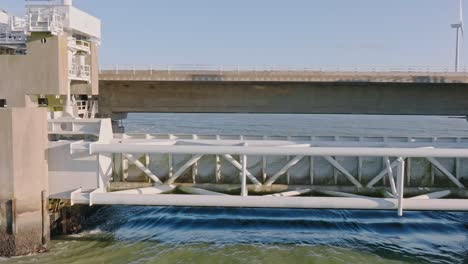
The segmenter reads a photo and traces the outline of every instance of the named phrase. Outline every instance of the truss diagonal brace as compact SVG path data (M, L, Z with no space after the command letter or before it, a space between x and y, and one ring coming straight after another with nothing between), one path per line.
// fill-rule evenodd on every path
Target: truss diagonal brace
M330 156L324 156L324 158L338 170L347 177L349 181L350 181L357 187L363 187L361 183L357 180L340 164L333 158Z
M388 172L388 168L386 167L375 177L367 184L367 188L371 188L385 176ZM395 160L395 161L391 163L390 168L394 169L398 164L399 163L398 160Z
M184 173L185 169L186 170L191 166L200 160L203 156L202 154L198 154L194 156L188 161L180 168L175 172L173 176L168 179L165 183L167 184L171 184Z
M428 160L438 169L443 173L456 185L460 188L465 188L465 186L451 173L436 159L431 157L428 157L427 160Z
M397 196L397 192L396 185L394 179L393 173L393 169L391 165L389 157L385 157L385 162L388 174L390 184L391 188L391 189L393 196Z
M242 171L242 165L230 155L228 154L222 156L236 168L241 171ZM247 169L246 171L246 175L250 180L252 182L256 185L262 185Z
M150 170L131 154L124 154L125 157L139 169L143 172L155 182L155 183L162 184L162 181L154 174Z
M284 166L265 183L266 186L270 186L277 180L285 173L291 168L300 162L304 157L305 156L297 156L291 160Z

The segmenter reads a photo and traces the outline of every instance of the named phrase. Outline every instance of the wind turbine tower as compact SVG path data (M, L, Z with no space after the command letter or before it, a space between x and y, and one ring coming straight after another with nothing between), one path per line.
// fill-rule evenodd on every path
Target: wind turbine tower
M464 35L463 13L463 0L460 0L459 13L460 11L459 18L459 23L453 24L450 26L455 29L456 29L456 45L455 64L455 72L459 72L460 62L460 56L461 40L463 39Z

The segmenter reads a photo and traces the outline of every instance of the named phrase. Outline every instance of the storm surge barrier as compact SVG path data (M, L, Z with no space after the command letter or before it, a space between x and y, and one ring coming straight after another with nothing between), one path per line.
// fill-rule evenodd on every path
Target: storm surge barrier
M50 158L49 180L60 187L51 186L52 198L68 199L74 204L105 205L116 204L135 205L204 206L299 208L356 209L397 210L400 216L404 210L428 210L467 211L468 207L465 183L468 179L468 138L442 137L364 137L342 136L261 136L126 134L113 134L109 118L92 120L49 120L49 134L54 137L49 152L54 158L61 155L62 159Z

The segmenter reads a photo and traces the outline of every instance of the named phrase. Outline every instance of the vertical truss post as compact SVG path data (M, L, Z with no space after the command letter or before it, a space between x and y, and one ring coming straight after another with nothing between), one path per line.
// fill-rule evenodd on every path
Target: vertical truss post
M198 172L198 162L195 162L192 167L192 180L193 184L196 184L196 179ZM198 140L198 136L196 135L192 135L192 139L194 140ZM195 155L192 155L192 157L195 157Z
M112 176L112 166L113 168L112 159L112 154L99 154L98 157L98 189L102 192L107 192L109 182Z
M216 183L220 183L221 181L221 160L219 155L216 155L215 158L215 179Z
M460 163L460 158L456 158L455 161L455 173L456 179L460 180L461 176L460 171L461 168ZM461 143L461 138L457 138L456 142L459 144Z
M314 156L310 156L309 159L309 166L310 164L309 171L310 181L310 185L314 185L314 164L315 158Z
M405 167L405 160L401 157L399 157L398 160L397 172L398 190L398 216L403 216L403 211L404 193L404 187Z
M290 175L290 170L287 170L286 173L286 184L289 185L290 183L291 176ZM291 158L290 156L286 156L286 162L288 162L292 159ZM289 141L291 141L291 137L289 136L287 136L287 141L291 142Z
M114 163L113 170L113 179L111 179L115 182L122 182L124 181L123 176L123 155L120 153L115 153L113 156L113 165Z
M173 155L174 154L170 153L168 155L168 171L169 169L168 173L169 177L172 177L174 172L173 161Z
M122 153L122 181L125 182L128 180L129 174L129 161Z
M247 183L247 157L246 155L242 155L241 157L242 161L242 165L241 180L241 196L245 197L248 196Z
M228 154L226 154L222 156L222 157L237 169L240 170L242 170L242 165L230 155ZM262 185L247 169L246 174L248 176L251 182L258 186ZM242 173L238 174L241 175L241 174Z
M360 182L362 182L362 176L363 158L360 156L357 157L358 161L357 174L358 174L357 178L359 179L356 179ZM362 136L361 138L360 136L358 140L360 144L363 140Z
M262 182L264 183L267 179L267 159L265 155L263 155L262 158L262 166L261 170L262 168L261 174L262 172ZM269 138L267 136L263 136L263 140L265 141Z
M169 178L173 176L174 172L173 159L173 155L174 154L170 153L168 155L168 174ZM171 140L175 138L174 135L170 134L169 136L169 140Z
M371 188L383 178L384 179L386 178L384 177L388 172L387 168L385 168L376 176L367 184L367 188ZM392 162L391 165L392 168L396 167L398 164L398 160L396 160ZM383 157L383 165L385 165L385 161Z
M310 181L310 185L314 185L314 164L315 158L314 156L310 156L309 159L309 173ZM316 139L315 138L314 136L310 136L310 142L312 142Z
M219 155L216 155L215 158L215 163L216 161L215 167L215 171L216 183L220 183L221 181L221 174L222 170L221 165L221 159ZM220 136L218 135L216 135L216 140L220 140Z

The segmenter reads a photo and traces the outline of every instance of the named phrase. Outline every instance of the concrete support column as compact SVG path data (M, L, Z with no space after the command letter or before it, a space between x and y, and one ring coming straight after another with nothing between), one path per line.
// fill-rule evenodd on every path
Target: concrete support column
M47 114L45 109L37 108L6 108L0 110L0 256L9 256L22 255L43 250L47 245L49 239L48 196L48 172L46 154L48 141L47 136Z
M111 113L109 115L112 121L112 128L115 134L116 133L125 133L125 129L123 125L122 124L122 120L126 119L127 117L127 113Z

